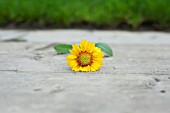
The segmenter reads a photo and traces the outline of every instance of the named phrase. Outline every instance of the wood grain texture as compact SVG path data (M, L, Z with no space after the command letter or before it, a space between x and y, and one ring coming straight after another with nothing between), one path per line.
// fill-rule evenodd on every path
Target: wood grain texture
M167 43L160 43L150 42L150 34L146 39L150 43L142 43L138 44L134 42L124 44L125 40L120 43L109 42L109 44L113 50L113 57L106 57L104 60L104 64L99 71L86 73L71 71L65 60L66 55L57 55L53 49L49 47L42 49L38 49L49 45L52 42L37 42L30 39L26 42L0 42L0 107L2 113L114 113L170 113L169 103L170 105L170 46L165 38L161 41ZM75 39L69 41L74 42L79 41ZM108 33L102 35L108 37ZM169 35L167 32L163 35ZM100 40L97 38L92 40ZM100 31L98 35L101 36ZM123 39L118 38L119 41ZM141 38L136 40L142 40Z

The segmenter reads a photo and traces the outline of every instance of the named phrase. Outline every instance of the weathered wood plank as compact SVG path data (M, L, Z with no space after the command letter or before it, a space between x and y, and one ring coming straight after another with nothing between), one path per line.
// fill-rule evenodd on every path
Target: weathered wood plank
M68 42L72 43L77 42L81 39L70 40L63 34L67 32L57 32L51 31L47 33L38 31L36 32L32 31L31 33L24 31L28 35L24 35L22 39L27 39L27 42L15 42L11 41L5 42L0 42L0 107L2 113L78 113L140 113L169 113L170 95L170 43L167 38L168 33L162 34L157 33L152 35L147 34L148 38L141 39L142 36L147 36L142 34L140 38L135 39L134 37L140 34L130 33L129 38L124 40L126 36L124 31L122 34L117 33L118 37L116 38L115 33L99 32L91 32L87 31L82 34L82 32L72 32L66 31L72 36L83 36L87 38L95 36L94 41L101 41L108 42L110 41L105 41L103 37L111 38L109 45L112 47L114 56L104 59L104 64L100 70L96 72L83 73L79 72L75 73L70 70L65 60L66 55L57 55L53 49L49 47L50 48L39 49L47 46L52 43L53 39L43 43L40 39L40 35L44 34L44 37L51 36L50 33L54 35L58 34L66 38L61 39L57 36L56 42ZM13 38L12 35L5 37L3 32L1 30L0 34L3 40ZM31 38L38 36L38 38L34 40ZM159 36L165 36L161 39ZM144 42L139 43L142 39ZM155 38L151 37L153 36L158 36ZM48 38L43 39L47 40Z

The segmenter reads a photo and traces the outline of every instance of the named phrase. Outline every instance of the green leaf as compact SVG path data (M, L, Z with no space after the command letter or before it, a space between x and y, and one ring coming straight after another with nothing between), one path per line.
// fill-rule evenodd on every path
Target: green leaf
M58 52L56 53L63 54L69 53L69 50L72 49L72 45L66 44L56 44L52 47Z
M101 48L101 50L105 53L110 56L113 56L113 54L112 50L109 45L108 45L104 43L96 43L95 46L99 48Z

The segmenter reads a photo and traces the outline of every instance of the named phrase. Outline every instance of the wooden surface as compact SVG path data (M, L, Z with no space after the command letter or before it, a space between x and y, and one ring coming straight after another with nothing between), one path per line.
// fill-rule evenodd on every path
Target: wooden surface
M81 31L71 30L63 31L65 30L43 31L8 31L0 30L0 103L1 113L114 113L170 113L169 104L170 106L170 43L169 39L170 34L166 33L142 32L138 33L138 32L100 31ZM107 43L112 47L114 56L104 58L104 64L99 71L86 73L71 71L67 65L65 59L66 55L57 55L52 47L47 47L52 43L58 42L73 43L78 42L83 39L88 39L97 42L103 42ZM11 40L19 37L19 41Z

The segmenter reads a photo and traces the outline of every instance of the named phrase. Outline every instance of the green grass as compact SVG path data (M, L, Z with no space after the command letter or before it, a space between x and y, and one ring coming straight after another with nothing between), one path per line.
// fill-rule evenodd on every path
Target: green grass
M50 23L52 25L56 27L64 27L69 26L72 24L77 24L88 23L96 26L109 25L116 26L122 23L126 23L130 25L134 28L136 28L144 22L151 22L155 24L164 28L170 28L170 0L0 0L0 26L12 23L18 24L23 23L29 24L33 23L37 23L43 26Z

